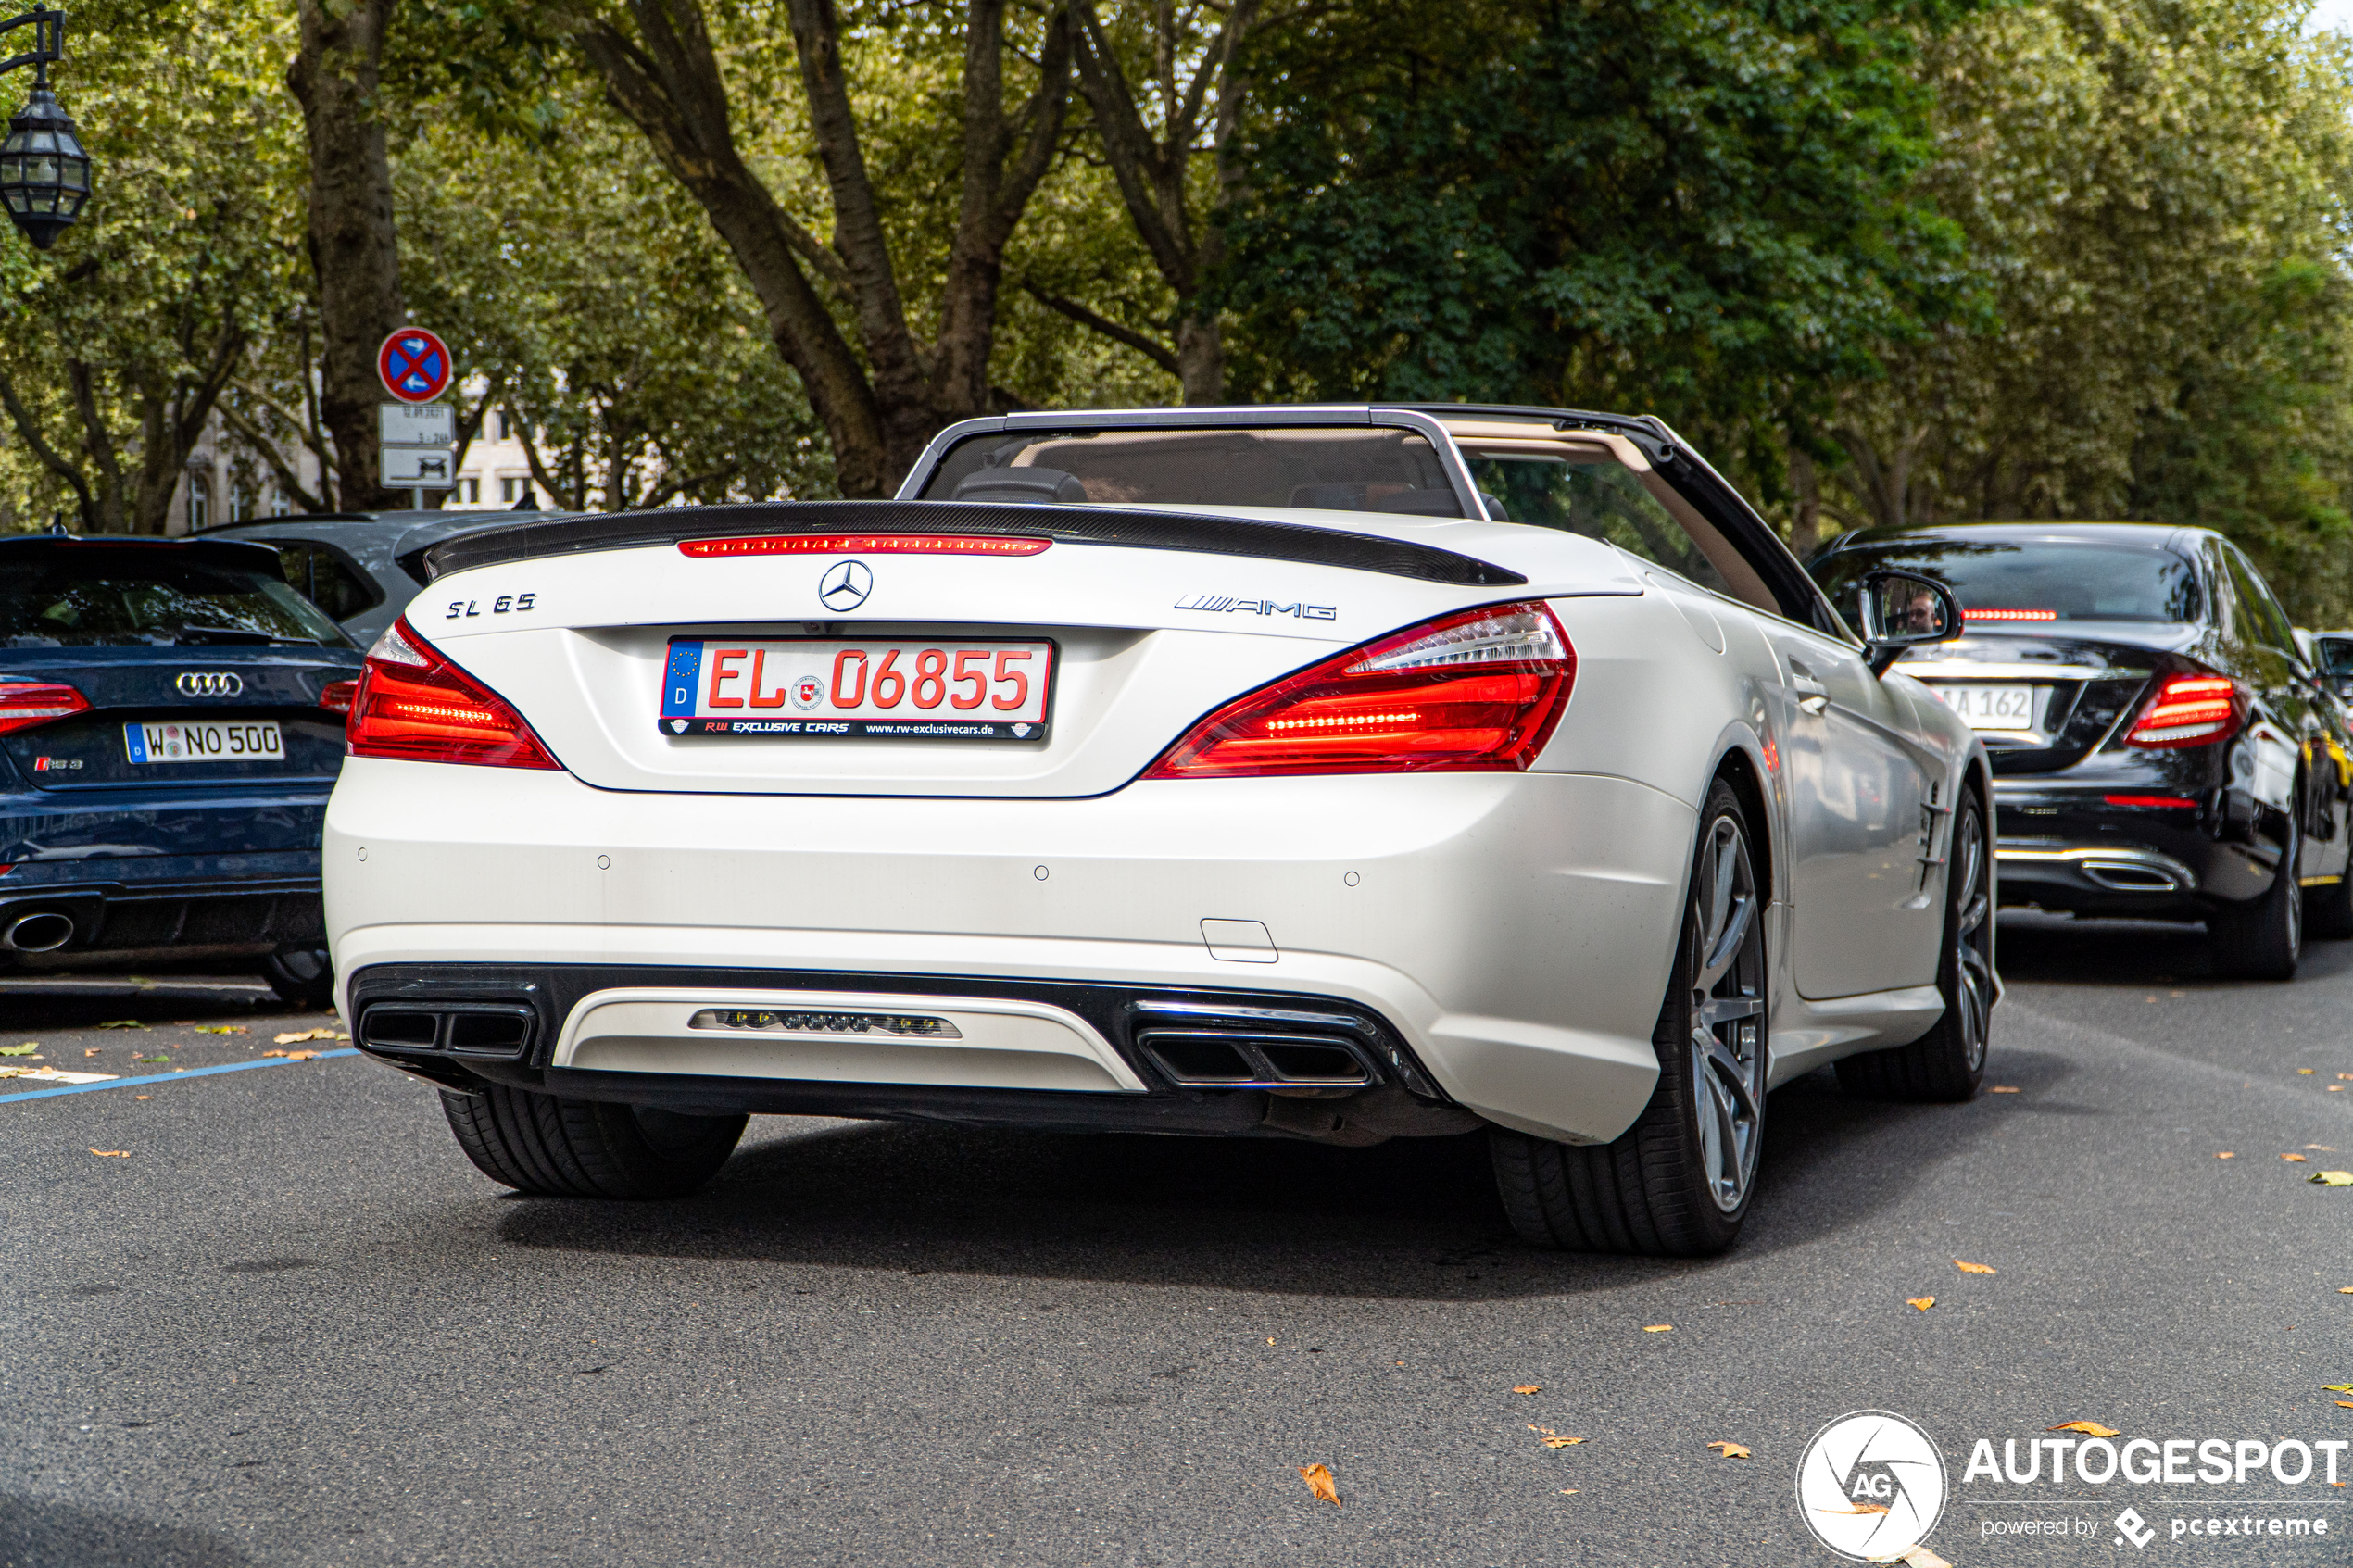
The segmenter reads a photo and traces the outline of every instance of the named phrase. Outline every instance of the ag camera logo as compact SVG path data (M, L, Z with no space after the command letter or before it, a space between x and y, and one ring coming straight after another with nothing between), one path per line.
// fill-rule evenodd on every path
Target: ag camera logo
M1800 1458L1795 1490L1802 1517L1816 1537L1835 1553L1856 1561L1886 1561L1919 1545L1934 1530L1947 1499L1947 1477L1941 1454L1922 1429L1906 1417L1882 1411L1861 1411L1834 1419L1813 1435Z

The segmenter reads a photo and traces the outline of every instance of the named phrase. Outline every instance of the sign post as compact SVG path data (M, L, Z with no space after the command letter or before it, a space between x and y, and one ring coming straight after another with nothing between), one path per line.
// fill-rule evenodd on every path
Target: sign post
M415 509L423 509L422 495L425 489L454 489L455 409L435 401L451 384L453 365L446 344L434 333L421 328L407 328L391 333L381 345L377 363L381 382L396 402L380 406L380 483L386 487L409 487Z

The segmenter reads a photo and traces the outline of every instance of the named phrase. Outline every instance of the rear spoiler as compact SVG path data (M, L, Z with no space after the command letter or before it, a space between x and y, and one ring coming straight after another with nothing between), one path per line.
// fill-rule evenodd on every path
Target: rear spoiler
M532 558L675 543L700 538L843 533L1042 537L1054 542L1275 559L1345 568L1455 586L1518 586L1529 580L1506 568L1435 546L1372 535L1276 521L1073 506L906 501L760 503L670 508L630 513L580 516L468 533L422 552L428 580L455 571Z

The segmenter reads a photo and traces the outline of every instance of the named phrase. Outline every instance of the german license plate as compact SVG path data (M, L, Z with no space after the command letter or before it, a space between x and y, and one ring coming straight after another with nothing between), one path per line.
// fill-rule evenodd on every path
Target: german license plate
M1930 688L1974 729L2029 733L2034 729L2034 688L2032 684L1993 685L1931 684Z
M272 721L198 721L136 722L124 725L127 757L132 764L283 760L283 745L280 724Z
M677 639L670 645L659 725L673 736L731 736L789 739L899 739L1041 741L1046 735L1055 651L1052 642L963 641L941 639Z

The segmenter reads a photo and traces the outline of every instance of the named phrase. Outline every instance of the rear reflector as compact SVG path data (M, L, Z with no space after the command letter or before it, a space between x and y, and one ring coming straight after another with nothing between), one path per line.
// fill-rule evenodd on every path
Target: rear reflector
M1531 764L1559 721L1574 682L1575 652L1547 605L1529 601L1456 613L1350 650L1235 701L1203 720L1145 773L1150 778L1421 771L1522 771Z
M682 554L694 558L727 558L822 554L905 554L951 556L1019 557L1038 555L1050 547L1052 541L1043 538L918 534L849 534L770 535L683 540L677 546Z
M2173 675L2166 678L2124 738L2128 745L2154 748L2178 748L2217 743L2235 733L2240 723L2240 697L2234 683L2226 677L2201 675Z
M2110 794L2103 797L2106 804L2112 807L2165 809L2194 809L2199 804L2196 798L2173 796L2150 795Z
M59 683L0 681L0 734L33 727L90 709L90 703L75 687Z
M368 654L347 721L347 749L350 755L411 760L561 771L560 765L516 710L434 650L403 618L386 630Z

